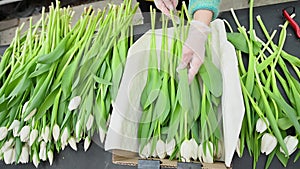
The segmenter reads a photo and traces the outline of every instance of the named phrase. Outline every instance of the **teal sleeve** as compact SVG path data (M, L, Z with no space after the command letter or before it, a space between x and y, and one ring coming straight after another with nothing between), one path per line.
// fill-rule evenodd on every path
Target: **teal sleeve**
M219 10L220 0L190 0L189 3L189 13L192 17L195 11L196 12L197 10L204 9L212 11L214 13L213 18L214 19L218 16Z

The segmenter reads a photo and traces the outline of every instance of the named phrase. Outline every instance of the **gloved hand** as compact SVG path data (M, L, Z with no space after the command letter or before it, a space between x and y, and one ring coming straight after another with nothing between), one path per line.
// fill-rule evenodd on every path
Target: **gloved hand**
M210 32L210 28L204 23L200 21L193 20L192 22L191 20L188 36L184 44L182 51L182 58L181 62L177 68L178 69L188 68L188 75L189 83L191 83L196 74L197 74L200 67L203 63L204 62L205 50L205 43L207 39L207 37Z
M161 12L168 16L170 16L170 10L175 10L178 3L178 0L154 0L154 2L157 8L161 10Z

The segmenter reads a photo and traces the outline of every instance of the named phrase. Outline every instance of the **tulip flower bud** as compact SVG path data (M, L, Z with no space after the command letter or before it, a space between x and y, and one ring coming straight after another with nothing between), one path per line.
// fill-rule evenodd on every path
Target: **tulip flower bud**
M50 133L50 129L49 126L47 126L43 129L42 136L43 140L47 143L49 140Z
M15 137L19 137L20 136L19 129L20 126L16 127L13 129L13 136Z
M71 111L77 109L79 106L81 101L81 97L79 96L74 96L76 97L72 98L68 106L69 111Z
M193 138L191 139L190 139L191 153L191 155L192 159L196 161L198 157L198 145L195 139Z
M165 144L163 140L159 139L157 142L156 147L156 152L158 156L160 159L164 159L166 156L166 151Z
M237 144L236 148L236 152L239 158L240 157L241 159L241 151L240 144L240 140L239 138Z
M11 138L5 142L1 148L1 151L4 152L8 150L9 148L13 148L11 147L14 141L14 140L15 139Z
M50 166L52 166L53 162L53 151L51 150L50 149L47 153L47 154L49 161Z
M70 137L68 141L69 144L74 151L77 151L77 147L75 138L74 137Z
M32 146L35 141L38 137L38 130L37 129L33 129L30 134L29 141L29 146Z
M8 130L9 131L15 128L19 128L20 124L20 121L18 120L14 120L11 124Z
M12 163L16 162L16 148L13 148L12 151L12 156L10 164L14 164Z
M174 151L175 147L175 143L176 145L174 137L171 141L166 144L166 149L168 157L169 156L171 156Z
M30 131L30 127L26 125L26 126L23 127L20 132L20 140L23 142L27 142L29 139Z
M46 161L47 157L46 156L46 142L44 141L42 141L40 145L40 148L39 157L42 161Z
M153 158L157 158L158 156L156 149L152 152L152 155L151 155ZM151 152L149 153L151 154Z
M40 162L38 158L38 156L36 152L33 154L33 164L34 164L37 169Z
M7 149L4 153L4 160L5 164L11 164L13 160L12 161L13 157L13 153L14 149L12 148Z
M26 116L24 120L25 122L32 118L36 113L37 111L36 107L35 109L34 109Z
M183 162L190 162L190 159L192 155L192 150L191 150L192 148L189 140L184 140L181 145L180 150L181 158Z
M285 154L282 148L280 146L280 151L286 155L286 156L290 156L294 152L296 151L298 145L298 141L297 137L289 135L284 138L284 142L286 145L288 150L288 154Z
M6 137L8 133L8 129L5 127L0 127L0 141L2 141L5 137L6 139Z
M53 130L52 133L54 141L57 142L58 139L60 134L60 126L59 128L58 124L56 124L53 126Z
M69 135L69 133L68 128L65 128L63 131L61 138L61 144L63 151L65 147L68 143Z
M77 121L75 128L75 135L77 139L80 139L82 134L81 130L82 128L81 129L82 126L80 121Z
M24 145L22 148L21 154L19 158L19 162L23 164L30 162L29 161L29 150L27 145Z
M209 140L206 144L206 153L204 153L203 144L200 144L198 148L198 156L201 162L204 163L213 163L213 157L211 151L212 150L213 152L213 145Z
M88 137L86 137L84 143L84 151L87 151L91 143L91 139Z
M224 151L223 147L223 143L220 141L218 141L218 146L219 147L215 148L214 153L214 158L217 159L221 159L223 154L224 154L223 149Z
M140 153L139 154L141 158L147 158L151 156L150 154L151 152L151 142L150 142L148 143L144 146L144 147L142 151L140 149Z
M276 137L268 133L265 133L262 138L261 145L261 151L262 153L266 153L266 155L270 154L273 151L277 144L277 140Z
M92 128L94 120L94 116L91 114L90 114L87 121L86 126L88 132L91 128Z
M25 113L26 110L29 102L28 100L27 102L25 102L22 108L22 114Z
M99 130L99 134L101 143L105 142L104 141L106 132L100 127Z
M264 118L264 120L261 118L260 117L257 121L256 126L256 131L260 133L262 133L266 130L269 125L268 119L266 118Z

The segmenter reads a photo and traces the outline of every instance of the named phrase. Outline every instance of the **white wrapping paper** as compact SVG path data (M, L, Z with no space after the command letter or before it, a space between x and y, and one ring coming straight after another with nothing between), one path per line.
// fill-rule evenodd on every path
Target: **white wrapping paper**
M105 145L105 150L119 149L134 152L138 152L138 140L137 138L138 122L141 115L140 102L140 97L147 80L147 69L151 36L151 32L149 31L138 40L137 40L129 50L123 77L115 103L113 103L113 110L110 124L106 138ZM221 107L223 120L223 128L224 140L225 154L223 155L226 166L230 166L237 143L244 114L244 107L238 71L238 65L234 47L227 41L225 28L223 21L217 19L211 23L212 35L213 61L217 67L219 67L223 77L223 91ZM161 44L161 38L157 35L157 48L160 48ZM171 35L173 35L171 27L168 32ZM162 30L157 30L158 34Z

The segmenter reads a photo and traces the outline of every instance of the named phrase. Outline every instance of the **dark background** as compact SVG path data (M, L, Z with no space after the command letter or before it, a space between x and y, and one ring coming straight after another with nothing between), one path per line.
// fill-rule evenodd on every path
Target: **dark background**
M86 152L83 151L83 143L78 144L78 151L76 152L69 147L54 156L54 162L51 167L48 162L41 162L38 168L47 169L98 169L133 169L137 167L124 166L112 164L111 157L112 156L110 152L106 152L100 147L95 144L91 145L90 149ZM300 2L298 1L279 4L254 8L254 16L261 15L262 18L269 32L269 33L276 29L279 31L280 29L278 25L283 24L285 20L281 12L283 8L292 6L296 7L296 16L295 20L300 24ZM24 4L16 4L8 5L4 8L0 7L0 20L17 17L24 17L40 10L41 5L48 5L51 1L40 1L29 0L21 2ZM295 35L293 29L289 26L287 33L286 43L284 47L285 51L299 57L300 55L300 40ZM236 154L235 155L232 163L233 169L252 169L252 156L251 158L246 150L242 158L238 158ZM33 164L31 163L25 165L21 164L15 165L5 165L3 161L0 161L0 169L28 169L35 168ZM248 28L248 9L235 10L241 24ZM149 17L145 14L145 24L135 27L134 31L141 34L149 29ZM287 169L300 169L300 160L293 164L293 160L296 154L295 152L291 157L288 164ZM218 18L225 19L231 23L232 27L236 27L231 16L230 12L221 12ZM271 164L270 169L283 169L283 167L275 156ZM141 5L141 9L143 12L148 11L149 5L153 5L153 3L140 0ZM258 169L264 168L264 165L266 161L266 156L261 155L257 164ZM265 39L259 27L258 23L254 20L254 26L256 33L261 39ZM72 0L66 1L62 0L62 4L79 4L83 2L87 3L92 1ZM7 46L0 46L0 53L3 53ZM277 42L278 36L277 36L273 42Z

